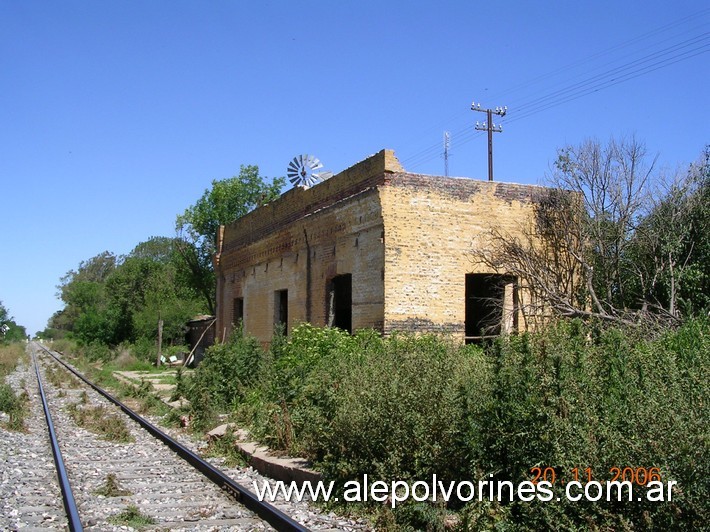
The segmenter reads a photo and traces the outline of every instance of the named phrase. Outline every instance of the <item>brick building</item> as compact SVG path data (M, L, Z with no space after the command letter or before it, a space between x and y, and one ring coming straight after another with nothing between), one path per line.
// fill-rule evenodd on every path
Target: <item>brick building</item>
M311 188L293 188L272 202L220 229L215 264L217 279L217 337L228 336L234 324L242 320L246 331L266 343L271 340L275 325L283 324L287 331L300 322L336 326L349 331L371 327L385 334L395 330L448 332L468 342L517 328L519 313L517 279L485 269L475 258L476 249L492 226L515 232L519 222L532 214L533 203L541 188L536 186L412 174L404 170L392 151L384 150Z

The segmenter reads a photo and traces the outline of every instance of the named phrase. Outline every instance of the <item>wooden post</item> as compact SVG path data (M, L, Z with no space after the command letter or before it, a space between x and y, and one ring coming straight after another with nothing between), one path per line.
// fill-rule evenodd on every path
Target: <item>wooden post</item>
M158 330L158 343L157 356L156 367L161 366L162 350L162 344L163 322L162 318L159 313Z

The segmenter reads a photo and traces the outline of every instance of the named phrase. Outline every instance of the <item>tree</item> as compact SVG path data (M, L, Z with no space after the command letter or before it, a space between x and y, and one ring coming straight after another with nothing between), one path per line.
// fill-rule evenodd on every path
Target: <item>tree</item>
M131 306L132 324L134 336L155 340L158 336L159 323L163 322L164 336L166 343L183 343L186 321L197 314L204 312L204 304L199 299L199 295L183 280L190 275L177 251L178 239L158 237L138 245L125 260L117 274L121 271L123 277L115 279L116 289L112 294L122 294L125 301L130 297L127 291L134 294Z
M578 147L567 147L560 150L550 182L551 186L559 190L568 190L581 195L583 200L579 206L583 209L574 220L580 224L580 235L588 247L585 254L579 257L584 273L589 281L587 286L593 309L602 316L618 315L617 309L624 309L628 300L623 281L632 265L628 263L626 252L638 223L647 212L650 182L655 162L647 163L647 152L645 146L634 138L618 141L612 138L605 147L598 141L588 140Z
M9 315L9 312L0 300L0 343L7 343L25 340L27 336L25 327L19 325L15 322L14 318Z
M703 262L707 248L707 188L707 164L693 166L686 176L677 177L662 193L650 193L657 178L654 170L655 160L650 161L643 144L632 138L619 141L612 139L605 145L591 139L576 147L569 146L559 150L552 175L548 177L549 188L541 192L535 207L535 216L514 235L494 228L491 232L489 248L479 258L490 267L518 277L527 296L522 298L526 316L547 316L549 312L568 317L594 317L627 325L681 319L678 304L692 279L698 284L706 283L707 268Z
M633 291L635 299L641 301L644 306L664 310L674 317L699 313L710 308L710 146L708 146L700 160L690 166L686 173L676 175L660 183L659 190L652 198L650 211L640 223L630 243L630 261L634 266L635 275L629 277L629 289Z
M60 285L57 287L60 291L59 296L64 298L64 288L72 282L77 281L97 282L102 283L116 268L118 259L114 254L108 251L105 251L85 261L81 261L77 270L71 270L60 279Z
M148 258L155 262L166 264L174 261L176 257L176 242L174 238L164 237L150 237L147 241L137 244L133 250L129 253L129 257L142 258Z
M579 195L566 191L552 189L540 193L534 208L534 216L530 219L522 221L517 231L512 233L495 228L486 236L487 247L478 246L472 259L499 273L514 277L519 280L519 291L518 304L521 311L525 326L541 320L546 321L551 314L569 317L592 317L595 313L587 303L589 278L585 276L586 258L585 239L580 221L583 211Z
M115 270L119 259L109 251L105 251L81 263L76 270L71 270L61 278L58 287L58 295L66 306L60 313L54 315L51 320L50 327L65 330L88 342L96 340L106 343L113 343L117 339L114 333L116 322L120 319L120 315L112 309L108 309L108 302L105 290L105 281Z
M69 272L61 279L60 295L66 307L51 317L47 333L58 337L59 331L51 329L65 330L86 343L96 341L109 345L115 345L125 341L135 341L141 338L156 340L159 320L164 320L166 325L166 341L170 343L183 343L185 323L188 319L198 313L204 312L204 305L199 303L199 295L183 281L189 275L182 260L177 252L176 238L153 237L147 241L140 243L126 256L118 257L106 252L81 263L78 269Z
M216 238L220 226L230 223L254 209L269 202L278 197L285 181L282 177L274 178L271 184L267 184L264 177L260 176L258 166L246 166L242 165L238 176L222 180L213 180L211 189L206 189L201 198L176 219L176 229L178 237L178 250L190 273L189 283L204 299L211 314L215 313L215 281L212 261L216 248Z

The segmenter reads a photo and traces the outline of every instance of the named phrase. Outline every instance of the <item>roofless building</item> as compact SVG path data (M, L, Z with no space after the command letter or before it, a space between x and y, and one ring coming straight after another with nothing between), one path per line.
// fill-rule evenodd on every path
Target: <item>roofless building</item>
M271 203L258 208L219 230L215 263L217 282L217 339L226 338L241 320L245 331L265 343L271 340L276 326L282 325L287 332L300 322L339 327L350 332L362 328L373 328L385 334L395 331L446 332L469 342L516 329L520 318L518 279L487 269L475 259L476 249L484 245L487 232L494 227L515 233L521 220L531 216L540 188L535 186L406 173L391 150L383 150L312 188L293 188Z

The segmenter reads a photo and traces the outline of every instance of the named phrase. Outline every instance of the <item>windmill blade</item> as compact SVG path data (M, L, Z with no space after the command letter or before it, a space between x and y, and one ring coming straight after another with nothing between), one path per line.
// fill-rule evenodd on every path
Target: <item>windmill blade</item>
M334 176L333 172L329 171L323 171L325 172L316 173L312 174L317 177L322 181L324 181Z
M299 187L308 188L332 176L332 172L323 171L325 172L316 173L315 170L323 168L323 163L315 156L308 154L302 154L293 158L289 163L287 167L287 176L292 184Z

